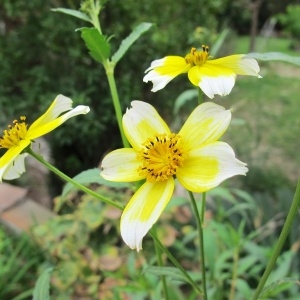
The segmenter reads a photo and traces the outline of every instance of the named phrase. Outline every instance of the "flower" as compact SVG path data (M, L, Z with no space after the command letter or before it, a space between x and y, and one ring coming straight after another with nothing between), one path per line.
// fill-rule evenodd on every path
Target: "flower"
M123 240L133 249L142 250L142 239L159 217L172 196L175 185L175 177L188 190L194 192L205 192L220 184L224 180L235 175L244 175L247 171L246 164L236 159L234 152L228 144L217 140L224 134L229 125L231 117L231 112L216 104L209 102L199 105L191 114L181 129L178 134L172 133L168 126L151 105L141 101L134 101L130 103L132 108L128 109L123 118L123 125L125 134L132 147L114 150L105 156L101 165L102 170L101 174L106 180L120 182L131 182L144 179L146 180L129 201L122 214L120 227Z
M8 129L4 130L3 137L0 137L0 148L6 148L8 149L0 159L0 183L4 179L14 179L19 177L25 170L24 159L27 155L27 153L22 153L24 149L28 147L32 142L33 140L50 132L62 124L70 118L80 114L85 114L89 112L89 107L87 106L80 105L72 109L72 100L62 95L58 95L45 113L40 117L28 128L28 124L25 123L27 117L21 116L19 121L13 121L13 125L9 125Z
M144 82L152 81L153 85L152 91L155 92L163 88L175 77L183 73L188 73L188 78L193 85L197 86L210 98L214 98L215 93L222 96L228 95L231 91L235 83L236 75L250 75L262 78L258 73L260 70L259 66L256 60L243 54L238 55L234 55L212 60L209 54L209 47L202 45L202 51L197 51L196 48L192 48L190 53L184 57L176 56L167 56L161 59L156 60L152 62L150 67L145 72L146 74L143 79Z

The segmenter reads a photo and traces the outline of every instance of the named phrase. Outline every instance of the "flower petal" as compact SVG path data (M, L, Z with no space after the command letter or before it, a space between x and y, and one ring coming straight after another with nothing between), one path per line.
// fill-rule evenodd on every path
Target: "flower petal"
M135 150L131 148L125 148L121 149L115 150L106 155L103 160L101 166L102 171L101 176L107 180L119 182L129 182L136 181L146 178L139 175L137 170L141 165L141 161L137 159L137 154Z
M128 140L132 146L136 151L140 150L143 143L147 141L147 139L154 136L155 134L170 133L170 130L168 126L160 116L153 106L145 102L141 101L132 101L131 104L132 108L128 109L127 110L123 117L123 126L125 134Z
M80 105L70 110L64 114L56 118L52 119L59 111L59 109L62 114L62 110L66 108L68 103L65 103L60 101L60 105L53 105L54 101L52 104L44 115L43 115L29 127L26 137L28 139L33 140L52 131L62 124L70 118L76 116L80 114L87 114L90 110L88 106ZM52 114L50 108L54 109ZM63 98L69 99L61 95Z
M196 66L190 69L188 73L189 80L195 85L200 87L203 92L210 98L214 98L214 95L217 94L223 96L228 95L231 91L235 83L236 76L234 72L228 68L220 65L210 65L208 61L204 65L200 66Z
M21 140L18 145L7 150L4 155L0 158L0 181L1 183L3 179L7 179L9 180L17 178L24 172L25 172L24 159L27 154L19 154L31 143L30 140Z
M129 247L138 251L142 249L142 240L152 226L158 219L171 197L174 190L174 179L172 177L167 181L162 181L151 183L146 181L133 196L125 208L121 218L121 234L124 241Z
M232 70L235 74L240 75L246 75L261 77L259 74L260 68L257 62L254 58L247 57L246 55L242 54L240 55L234 55L228 56L221 58L207 61L206 64L210 65L214 65L223 66Z
M236 159L233 149L227 144L223 142L216 142L190 151L189 156L184 161L183 166L179 168L176 175L180 183L187 189L194 192L204 192L215 187L225 180L236 175L245 175L248 170L246 164Z
M151 91L155 92L163 88L174 78L180 74L188 72L191 66L187 64L185 58L178 56L168 56L158 60L153 61L150 66L145 72L151 71L146 75L144 76L143 81L145 82L152 81L153 87Z
M211 102L205 102L194 109L194 110L188 118L179 133L183 140L185 149L187 151L204 144L213 142L219 139L224 133L227 129L229 125L231 118L231 110L225 110L225 108L221 106Z

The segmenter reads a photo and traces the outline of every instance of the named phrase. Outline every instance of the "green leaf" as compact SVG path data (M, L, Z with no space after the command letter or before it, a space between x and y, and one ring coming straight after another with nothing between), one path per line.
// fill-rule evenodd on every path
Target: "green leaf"
M176 98L174 106L173 113L175 115L177 115L180 109L186 102L198 97L198 91L195 89L191 89L183 92Z
M132 44L144 33L150 29L153 25L154 24L150 23L143 22L133 29L133 30L130 35L123 40L119 48L112 57L112 62L114 62L116 64L124 55Z
M247 54L247 57L256 58L254 59L265 61L281 61L293 64L299 66L300 66L300 57L296 57L285 54L278 52L267 52L265 53L253 53Z
M92 183L96 183L102 185L115 188L125 188L131 186L127 183L117 182L113 182L105 180L102 176L100 176L101 171L97 168L93 168L82 172L75 176L73 179L77 182L83 185L87 185ZM76 189L72 183L68 183L64 186L61 197L64 197L71 191Z
M100 34L98 30L95 28L82 28L78 29L81 31L81 36L85 42L86 45L90 52L89 53L95 60L103 64L110 56L110 45L107 40L106 36Z
M39 277L35 285L35 287L33 293L33 300L41 300L41 299L45 300L49 300L50 298L50 290L49 292L50 285L50 281L51 273L53 270L52 266L51 268L47 268Z
M57 8L53 9L50 9L55 12L60 12L65 14L70 15L83 20L86 21L91 22L91 20L89 16L84 13L81 12L76 10L64 8Z

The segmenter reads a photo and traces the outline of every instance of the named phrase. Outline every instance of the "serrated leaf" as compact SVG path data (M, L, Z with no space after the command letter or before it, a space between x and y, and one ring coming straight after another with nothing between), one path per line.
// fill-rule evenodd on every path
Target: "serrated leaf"
M144 33L150 29L153 25L154 24L150 23L143 22L133 29L133 30L128 37L127 37L122 41L120 46L119 48L112 57L112 61L116 64L124 55L133 43Z
M91 22L91 20L89 16L82 12L76 10L64 8L56 8L54 9L50 9L55 12L60 12L65 14L70 15L83 20L86 21Z
M281 61L290 63L295 65L300 66L300 57L296 57L288 55L283 53L277 52L268 52L266 53L251 53L247 54L247 57L249 57L264 61Z
M50 298L50 290L49 292L50 286L50 281L51 273L53 270L52 266L51 268L47 268L39 277L35 285L35 287L33 293L33 300L41 300L41 299L45 300L49 300Z
M89 54L97 61L103 64L110 56L110 45L107 40L106 36L100 34L98 30L95 28L82 28L78 29L81 31L81 36L85 42L86 45L89 50Z
M75 176L73 179L77 182L83 185L87 185L92 183L96 183L102 185L115 188L124 188L129 187L128 183L117 182L113 182L105 180L102 176L100 176L101 171L97 168L93 168L82 172ZM64 197L71 191L76 189L72 183L68 183L64 186L61 197Z

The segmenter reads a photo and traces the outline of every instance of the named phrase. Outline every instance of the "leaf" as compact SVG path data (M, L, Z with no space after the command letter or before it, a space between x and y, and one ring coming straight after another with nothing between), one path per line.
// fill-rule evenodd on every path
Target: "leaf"
M295 65L300 66L300 57L296 57L288 55L283 53L277 52L268 52L264 53L251 53L247 54L247 57L255 58L256 59L266 61L281 61L290 63Z
M149 266L144 269L145 274L146 273L149 273L158 276L167 276L172 279L189 283L190 282L189 279L184 276L181 271L176 268L172 267L163 267ZM187 272L191 277L191 278L195 280L199 280L200 279L200 275L199 273L195 273Z
M195 89L191 89L183 92L176 98L174 106L173 114L176 115L177 115L180 109L186 102L195 98L198 96L198 91Z
M133 30L128 37L127 37L122 41L120 46L119 48L112 57L112 62L114 62L116 64L124 55L133 43L144 33L150 29L153 25L154 24L150 23L143 22L133 29Z
M65 14L70 15L83 20L86 21L91 22L91 20L89 16L84 13L81 12L76 10L64 8L57 8L53 9L50 9L55 12L60 12Z
M117 182L113 182L105 180L102 176L100 176L101 171L97 168L93 168L82 172L75 176L73 179L77 182L83 185L87 185L93 183L95 183L115 188L122 188L129 187L128 183ZM61 197L65 197L68 193L76 188L72 183L68 183L64 186Z
M95 60L103 64L110 56L110 45L107 40L106 36L100 34L98 30L95 28L88 28L84 27L86 28L82 28L78 29L81 31L81 36L85 42L86 45L90 52L89 53Z
M39 277L35 285L35 287L33 293L33 300L41 300L41 299L45 300L49 300L50 298L50 290L49 292L50 285L50 281L51 273L53 270L52 266L51 268L47 268Z

